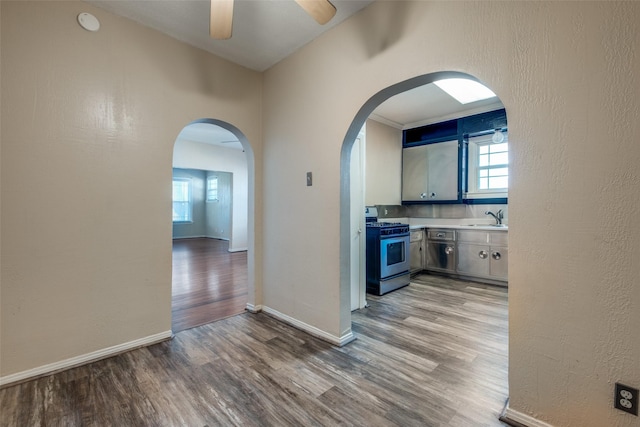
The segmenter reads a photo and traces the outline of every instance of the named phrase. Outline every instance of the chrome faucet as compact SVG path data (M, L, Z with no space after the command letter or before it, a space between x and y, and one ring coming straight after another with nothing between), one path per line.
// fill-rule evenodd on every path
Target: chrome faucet
M485 215L490 215L494 217L496 221L497 226L498 225L502 224L502 221L504 217L503 213L502 209L498 210L496 214L490 211L485 211Z

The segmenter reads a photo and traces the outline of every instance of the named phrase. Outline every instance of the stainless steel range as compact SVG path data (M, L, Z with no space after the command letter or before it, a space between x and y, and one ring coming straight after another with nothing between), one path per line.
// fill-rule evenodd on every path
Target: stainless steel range
M384 222L377 222L377 209L373 207L367 207L365 213L366 221L366 268L367 292L377 295L382 295L405 286L410 283L409 262L409 255L410 233L408 224Z

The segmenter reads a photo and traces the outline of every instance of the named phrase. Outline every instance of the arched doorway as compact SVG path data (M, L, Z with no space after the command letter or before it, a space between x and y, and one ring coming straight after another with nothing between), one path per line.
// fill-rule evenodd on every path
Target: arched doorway
M508 396L508 308L505 287L493 289L488 285L427 274L421 274L411 280L411 285L388 296L368 296L369 308L351 315L348 289L352 291L353 283L345 280L354 277L353 269L360 267L353 262L353 229L366 229L364 222L353 224L354 210L362 209L364 203L353 193L353 159L358 147L353 144L363 125L367 123L365 133L368 145L371 136L368 119L375 110L389 98L443 79L453 78L476 79L465 74L452 72L421 76L383 90L368 100L356 116L343 143L341 163L341 234L341 314L348 317L341 330L357 331L361 340L383 354L408 354L412 357L399 357L396 362L401 365L409 363L413 356L437 361L438 368L445 372L464 371L462 360L465 354L473 354L473 362L486 363L487 370L482 373L482 380L490 378L495 387L495 399L487 403L481 414L492 422L505 409L503 405ZM399 157L386 155L384 159L388 164L400 159L395 172L402 176L401 160L402 146L399 139L394 139ZM479 381L471 375L463 374L456 383ZM427 374L421 381L428 384L437 383L438 379ZM465 210L472 202L465 199L465 204L455 205ZM452 394L462 396L467 390L461 389ZM470 135L466 135L457 141L468 141ZM477 420L483 425L494 425L484 420ZM401 205L401 197L398 193L396 205ZM478 204L479 208L484 216L484 204ZM425 205L414 206L430 208L434 205ZM459 118L474 115L463 113ZM441 123L450 118L429 123ZM355 177L355 181L363 181L362 177ZM492 146L499 145L496 137ZM487 105L487 114L493 108ZM473 111L483 116L484 112ZM459 126L455 132L461 134ZM458 163L453 167L458 171Z
M253 306L255 285L254 260L253 212L254 186L254 161L252 148L244 134L231 124L213 119L200 119L187 124L176 138L173 157L174 194L173 211L173 269L172 328L174 332L197 326L239 313ZM183 216L181 208L188 205L188 210L195 211L193 217Z
M353 239L351 238L352 230L364 227L364 223L352 225L353 209L363 209L363 206L353 206L352 189L351 185L352 149L367 120L376 109L388 99L397 95L440 80L455 78L459 78L478 81L475 77L465 73L450 71L444 71L419 76L388 87L380 91L370 98L360 109L354 118L343 141L341 153L341 184L340 207L340 228L341 280L340 285L341 305L341 330L349 330L350 319L351 296L353 269L359 267L354 265L351 260L352 246Z

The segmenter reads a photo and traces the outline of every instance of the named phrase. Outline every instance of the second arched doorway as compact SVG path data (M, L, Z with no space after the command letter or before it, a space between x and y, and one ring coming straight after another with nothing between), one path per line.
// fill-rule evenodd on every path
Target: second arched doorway
M254 288L253 257L253 212L249 207L253 191L253 154L250 145L241 131L228 123L212 119L201 119L186 125L175 140L173 160L173 230L172 331L176 332L243 312L253 298L251 294Z

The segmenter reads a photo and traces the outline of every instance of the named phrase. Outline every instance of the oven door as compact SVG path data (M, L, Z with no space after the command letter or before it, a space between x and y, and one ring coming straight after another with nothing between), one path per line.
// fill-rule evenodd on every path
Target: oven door
M408 257L409 251L410 235L404 235L406 236L380 238L380 279L384 279L388 277L407 272L409 269L409 261Z

